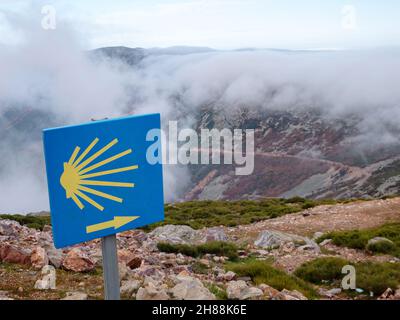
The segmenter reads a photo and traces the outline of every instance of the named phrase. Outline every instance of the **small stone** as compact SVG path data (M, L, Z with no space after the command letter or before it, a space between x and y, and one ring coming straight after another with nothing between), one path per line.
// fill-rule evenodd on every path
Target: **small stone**
M322 232L315 232L312 238L312 240L316 241L316 240L324 235L324 233Z
M228 283L227 290L228 299L234 299L243 300L261 297L263 295L263 291L261 289L254 287L249 287L246 283L245 281L239 280L237 281L231 281Z
M197 261L199 262L199 263L207 267L210 267L210 261L207 259L201 259Z
M67 292L66 295L66 297L60 300L86 300L88 299L88 295L86 293L78 292Z
M52 290L56 289L56 272L54 267L49 265L47 265L42 268L41 275L42 273L43 277L35 282L34 288L40 290Z
M377 299L380 300L385 300L390 299L390 297L394 295L394 293L392 289L391 288L387 288L383 294Z
M165 289L161 288L157 288L153 283L149 283L146 287L140 287L136 295L136 300L168 300L169 298L168 294L166 293Z
M296 290L288 291L290 290L284 289L283 289L276 298L278 300L308 300L303 294Z
M274 288L266 284L261 284L257 287L263 291L264 296L268 299L274 299L280 292Z
M326 239L324 240L319 244L321 248L322 247L325 246L331 243L332 243L332 239Z
M119 277L120 281L125 280L128 276L129 271L128 268L125 263L119 263L118 266L119 273Z
M127 281L122 281L122 283L120 289L120 293L126 295L132 295L140 286L140 282L136 280L125 280Z

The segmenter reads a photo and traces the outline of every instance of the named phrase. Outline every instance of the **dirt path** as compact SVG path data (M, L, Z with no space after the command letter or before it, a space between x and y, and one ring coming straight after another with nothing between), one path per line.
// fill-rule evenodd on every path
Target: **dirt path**
M240 226L232 228L227 228L227 234L241 238L254 238L261 230L273 230L291 233L301 235L311 236L316 232L321 232L358 229L364 229L378 226L390 222L400 222L400 197L384 200L360 201L345 204L319 206L305 211L255 223L250 225Z

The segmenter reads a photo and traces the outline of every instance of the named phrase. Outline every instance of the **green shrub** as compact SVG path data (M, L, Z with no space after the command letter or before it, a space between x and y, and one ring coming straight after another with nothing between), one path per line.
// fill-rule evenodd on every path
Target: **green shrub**
M354 266L356 271L356 286L368 292L372 292L376 295L380 295L388 288L396 289L400 284L400 271L399 264L387 263L374 263L370 262L356 263L352 263L342 259L330 257L328 258L319 258L305 263L295 271L295 275L304 280L312 283L319 284L324 280L328 281L332 284L336 284L346 275L341 273L342 266L349 264Z
M0 215L0 219L4 219L13 220L18 222L22 225L24 225L30 228L34 228L39 230L43 230L44 225L51 225L50 216L28 216L16 214L14 215L10 215L2 214L4 215Z
M149 231L159 226L167 224L172 224L187 225L195 229L200 229L204 227L220 226L221 225L233 227L234 226L248 224L255 222L278 217L284 215L293 213L322 204L334 204L340 202L336 200L312 200L299 197L294 197L289 199L271 198L260 200L218 201L192 201L170 204L165 204L165 221L148 226L142 228Z
M376 253L389 254L395 252L396 250L397 249L395 244L391 242L387 241L379 241L379 242L367 244L366 249L371 252Z
M228 263L225 268L234 272L239 276L249 276L255 284L265 283L278 290L288 289L289 290L297 290L301 292L309 298L315 298L317 295L313 287L298 277L288 274L271 266L268 262L259 260L249 259L241 262Z
M163 242L161 242L157 244L158 251L159 250L168 253L180 253L185 255L187 256L196 257L200 256L196 246L192 246L184 244L174 244Z
M349 262L343 259L334 257L330 257L326 258L323 258L310 261L305 263L301 266L295 271L295 275L302 279L312 283L319 284L326 280L332 281L337 280L343 278L342 270L343 266L349 264Z
M385 224L379 227L363 230L341 231L337 231L328 233L319 238L317 241L320 242L326 239L331 239L335 245L353 248L356 249L366 249L376 253L387 253L395 256L400 257L400 223L388 223L390 224ZM386 243L385 244L381 243L376 245L367 246L369 240L376 237L383 237L392 241L393 245Z
M387 263L372 263L368 262L366 263L362 263L356 264L356 280L357 286L369 292L372 292L376 295L380 295L388 288L396 289L400 284L400 268L399 264Z
M238 254L237 252L239 248L233 243L220 241L212 241L197 246L198 252L199 250L200 255L209 254L213 254L221 256L225 256L232 260L236 259L238 258Z
M200 261L195 261L191 266L193 272L197 274L208 274L208 272L209 268L204 264L199 262Z
M238 247L233 243L225 242L221 241L213 241L198 245L176 244L161 242L157 244L157 247L160 251L170 253L180 253L189 256L193 257L197 257L201 256L205 254L213 254L221 256L225 256L232 260L239 258L237 253Z

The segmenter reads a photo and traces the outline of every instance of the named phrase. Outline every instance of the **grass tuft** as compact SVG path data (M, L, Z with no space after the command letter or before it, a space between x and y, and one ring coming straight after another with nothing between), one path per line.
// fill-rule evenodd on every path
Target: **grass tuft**
M373 228L364 230L338 231L328 233L319 238L316 242L320 242L326 239L331 239L335 245L357 249L365 249L375 253L381 253L390 254L397 257L400 257L400 223L389 223L376 228ZM383 237L393 241L392 245L386 242L387 243L367 246L369 240L376 237Z
M370 262L352 263L343 259L331 257L326 258L319 258L305 263L295 271L295 275L304 280L316 284L320 284L323 282L328 281L330 285L340 286L340 281L346 275L341 273L342 267L345 265L354 265L356 272L356 286L368 292L372 292L376 295L380 295L388 288L396 289L400 284L400 271L399 264L393 263L374 263Z
M226 269L235 272L239 276L247 276L251 278L253 282L257 285L264 283L278 290L283 290L283 289L300 291L309 298L316 298L317 294L313 287L300 278L286 273L271 266L268 262L254 259L248 259L241 262L229 263L226 265Z
M201 256L205 254L213 254L221 256L227 256L230 260L234 260L238 258L238 254L237 252L239 248L233 243L226 242L220 241L212 241L203 244L197 245L178 244L174 244L163 242L158 243L157 247L160 251L170 253L180 253L189 256L193 257L197 257Z

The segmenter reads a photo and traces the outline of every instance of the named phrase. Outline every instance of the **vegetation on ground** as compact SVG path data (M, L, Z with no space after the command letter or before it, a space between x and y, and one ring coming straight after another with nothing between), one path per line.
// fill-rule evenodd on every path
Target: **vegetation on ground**
M226 269L235 272L239 277L248 276L257 285L264 283L278 290L288 289L289 290L296 290L303 293L307 298L315 298L318 296L312 285L297 277L286 273L271 266L270 262L254 259L247 259L240 262L226 263Z
M227 256L230 260L234 260L238 258L238 254L237 252L239 248L234 243L219 241L212 241L206 243L197 245L179 244L175 244L163 242L158 243L157 247L160 251L168 253L181 253L181 254L193 257L199 257L206 254L214 254L220 256Z
M13 214L15 215L2 214L1 216L0 214L0 219L6 219L13 220L18 222L22 225L39 230L43 230L44 225L49 225L51 224L50 220L50 216L33 216L25 215Z
M294 213L323 204L334 204L354 201L354 199L346 200L312 200L299 197L288 198L290 199L272 198L268 198L260 200L222 201L192 201L165 205L165 221L148 226L144 230L151 230L159 226L168 224L181 225L187 225L195 229L200 229L205 227L222 226L235 226L248 224L289 214Z
M103 286L102 269L98 268L85 274L73 272L60 269L56 269L56 290L42 290L34 289L34 285L37 279L41 278L41 270L37 270L30 266L0 262L0 291L7 291L10 297L18 299L37 300L58 300L65 297L67 292L78 291L85 291L88 295L89 299L103 299ZM81 286L84 282L84 287Z
M390 254L394 256L400 257L400 223L388 223L390 224L385 224L379 227L362 230L340 231L329 232L318 239L317 241L320 242L326 239L331 239L335 245L357 249L364 249L374 253ZM390 240L394 243L382 242L372 245L368 245L369 240L376 237L383 237Z
M329 204L345 203L355 201L357 199L337 200L330 199L320 200L313 200L300 197L293 197L288 199L276 198L267 198L260 200L220 201L213 201L209 200L203 201L192 201L165 205L165 221L141 228L147 232L159 226L170 224L179 225L187 225L195 229L200 229L205 227L222 226L232 226L243 225L278 217L287 214L294 213L320 205ZM15 220L26 226L42 230L43 226L51 223L49 216L36 216L32 215L28 216L20 215L0 215L0 219L8 219Z
M329 257L325 258L319 258L305 263L296 270L294 274L298 277L306 281L316 284L321 284L326 283L333 286L340 287L341 281L345 275L342 271L343 266L348 265L354 266L356 273L356 287L365 290L366 293L373 292L375 296L382 294L387 288L396 289L400 284L400 268L398 263L391 263L387 262L383 263L374 262L368 262L352 263L344 259L333 257Z

